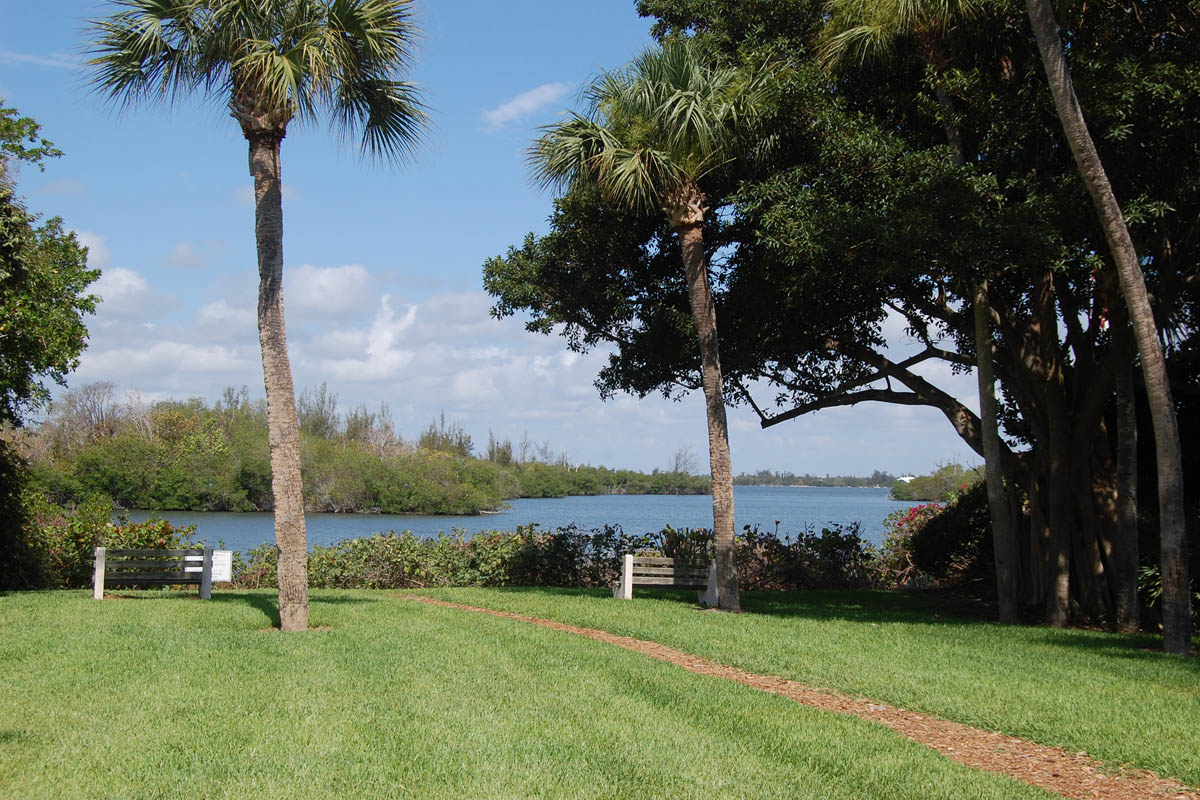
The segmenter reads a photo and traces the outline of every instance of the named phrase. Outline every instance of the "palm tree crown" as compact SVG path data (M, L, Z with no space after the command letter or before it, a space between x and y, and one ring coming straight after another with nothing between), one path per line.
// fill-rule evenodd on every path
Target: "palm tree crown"
M594 182L609 201L641 211L667 210L675 194L731 162L757 125L773 84L766 69L751 73L706 62L690 41L667 41L661 49L648 50L625 69L603 73L583 92L588 105L586 114L573 114L564 122L545 127L527 154L536 180L541 186L562 189L579 180Z
M980 16L983 12L982 0L828 0L827 5L828 20L818 44L818 56L829 66L840 66L852 62L860 66L866 63L883 61L892 56L899 41L908 35L916 38L930 67L936 72L946 67L939 43L957 24Z
M274 0L116 0L117 14L91 23L96 35L92 46L93 86L116 102L173 101L180 95L198 91L226 102L246 133L283 135L292 118L309 123L328 110L333 125L361 137L363 152L388 159L408 154L417 141L426 119L415 85L395 77L411 64L414 30L407 12L412 0Z

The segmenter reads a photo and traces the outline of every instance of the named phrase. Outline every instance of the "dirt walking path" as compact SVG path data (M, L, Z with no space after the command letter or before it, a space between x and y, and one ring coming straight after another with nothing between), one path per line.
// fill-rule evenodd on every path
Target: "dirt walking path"
M951 759L976 768L1005 775L1065 797L1083 800L1140 800L1153 797L1162 800L1200 800L1200 791L1142 770L1118 769L1080 754L1038 744L1034 742L816 688L782 678L748 672L652 642L520 614L442 601L416 595L395 595L407 600L511 619L582 636L639 653L700 674L724 678L816 708L854 716L886 726L908 738L932 748Z

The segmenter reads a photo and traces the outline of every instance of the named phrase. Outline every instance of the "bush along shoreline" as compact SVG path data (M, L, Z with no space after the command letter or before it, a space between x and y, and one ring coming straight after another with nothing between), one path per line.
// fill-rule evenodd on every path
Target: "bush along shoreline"
M308 582L314 588L357 589L394 589L436 587L536 586L577 588L609 587L615 583L626 552L708 561L713 556L712 530L666 527L656 532L632 534L615 525L586 530L571 525L551 530L532 525L471 535L460 529L432 538L416 537L411 531L378 533L309 549ZM989 602L995 597L989 521L983 484L975 484L947 505L932 503L894 512L885 521L886 536L877 548L862 538L858 525L832 526L781 538L776 531L746 525L736 538L739 585L746 590L872 589L943 590ZM125 519L111 522L111 500L99 494L70 509L56 505L36 490L26 491L15 518L17 537L0 548L8 565L0 576L0 590L89 587L95 547L173 548L194 546L195 526L174 526L158 518L135 524ZM266 544L234 556L233 586L241 588L275 587L277 558L276 546ZM1140 584L1145 629L1156 630L1162 585L1155 570L1143 569ZM1200 624L1200 593L1194 607Z
M3 432L6 439L28 464L32 483L54 504L76 506L95 494L110 497L116 508L161 511L273 511L265 403L231 390L212 407L201 400L159 402L150 407L112 401L110 385L93 384L67 393L53 408L47 420L32 428ZM547 443L490 441L481 458L461 426L437 419L411 443L398 437L385 406L375 413L359 407L342 416L336 412L336 399L324 389L303 393L300 398L302 480L306 511L332 513L407 513L469 515L500 509L508 499L610 494L704 494L711 491L711 479L682 469L646 472L570 464L565 453L554 454Z

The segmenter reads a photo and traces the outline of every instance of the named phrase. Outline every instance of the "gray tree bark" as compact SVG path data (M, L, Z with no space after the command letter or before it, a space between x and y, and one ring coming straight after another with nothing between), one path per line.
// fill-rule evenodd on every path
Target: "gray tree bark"
M1161 345L1140 264L1126 225L1078 103L1059 35L1059 28L1048 0L1026 0L1026 6L1057 112L1081 176L1095 204L1117 272L1129 312L1141 361L1155 438L1158 483L1163 599L1164 651L1185 656L1190 652L1192 628L1180 446L1178 427Z
M1118 369L1115 382L1117 415L1117 533L1113 551L1114 570L1117 576L1116 607L1116 626L1119 632L1134 633L1140 629L1140 605L1137 590L1137 572L1139 564L1139 549L1137 515L1137 422L1132 363Z
M977 373L980 402L981 437L984 453L986 489L992 526L999 619L1003 624L1014 624L1019 621L1017 604L1019 556L1003 480L1002 456L998 428L998 411L994 388L995 380L989 319L988 285L986 279L977 284L974 301L974 316L977 357Z
M307 547L300 463L300 439L296 401L286 342L282 282L283 260L283 226L280 153L282 133L257 133L246 133L249 141L249 168L254 181L256 209L256 239L260 280L257 313L268 413L268 426L276 540L279 551L278 570L280 624L283 631L305 631L308 627Z
M668 212L672 226L680 240L691 309L697 333L702 360L702 384L706 405L712 486L714 525L714 544L717 566L718 602L721 610L741 611L737 574L732 470L728 439L728 429L719 356L717 319L708 276L708 261L703 247L702 228L704 216L704 196L694 187L673 204Z

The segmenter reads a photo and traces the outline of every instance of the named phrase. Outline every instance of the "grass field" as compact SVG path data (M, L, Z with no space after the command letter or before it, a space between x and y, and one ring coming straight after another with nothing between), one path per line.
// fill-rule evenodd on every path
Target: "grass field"
M217 591L211 603L187 594L146 593L136 598L95 602L83 591L0 595L0 793L1 797L528 797L1033 798L1048 794L958 765L877 726L828 714L579 637L496 618L406 602L384 592L314 592L311 621L328 629L290 635L275 632L273 593ZM1049 686L1068 666L1034 680L1040 690L1099 704L1126 702L1128 684L1139 684L1138 706L1111 720L1139 719L1152 729L1142 739L1190 736L1194 752L1198 673L1192 664L1132 650L1122 662L1112 648L1053 642L1057 632L1025 631L1005 645L985 626L933 624L884 619L862 607L801 616L792 605L760 606L763 615L706 615L681 602L645 600L621 603L580 592L458 590L433 594L481 605L501 605L644 636L657 629L663 641L732 663L792 665L807 680L832 685L802 667L843 646L880 652L845 653L822 674L877 668L903 645L940 649L949 675L975 673L979 690L952 703L964 712L989 717L991 702L992 658L1040 665L1044 647L1075 663L1089 682L1108 664L1107 687ZM938 660L936 654L909 653L908 677L890 692L915 693L917 664ZM931 674L931 696L955 694L962 679ZM742 644L765 652L738 654Z
M609 592L547 589L494 590L458 589L421 592L445 600L518 612L651 640L754 672L777 675L1061 747L1106 761L1137 765L1200 787L1200 660L1162 655L1160 638L1152 636L1120 636L1095 631L1001 626L957 613L950 599L910 593L866 592L744 593L745 614L729 615L696 610L694 592L646 592L629 602L614 601Z

